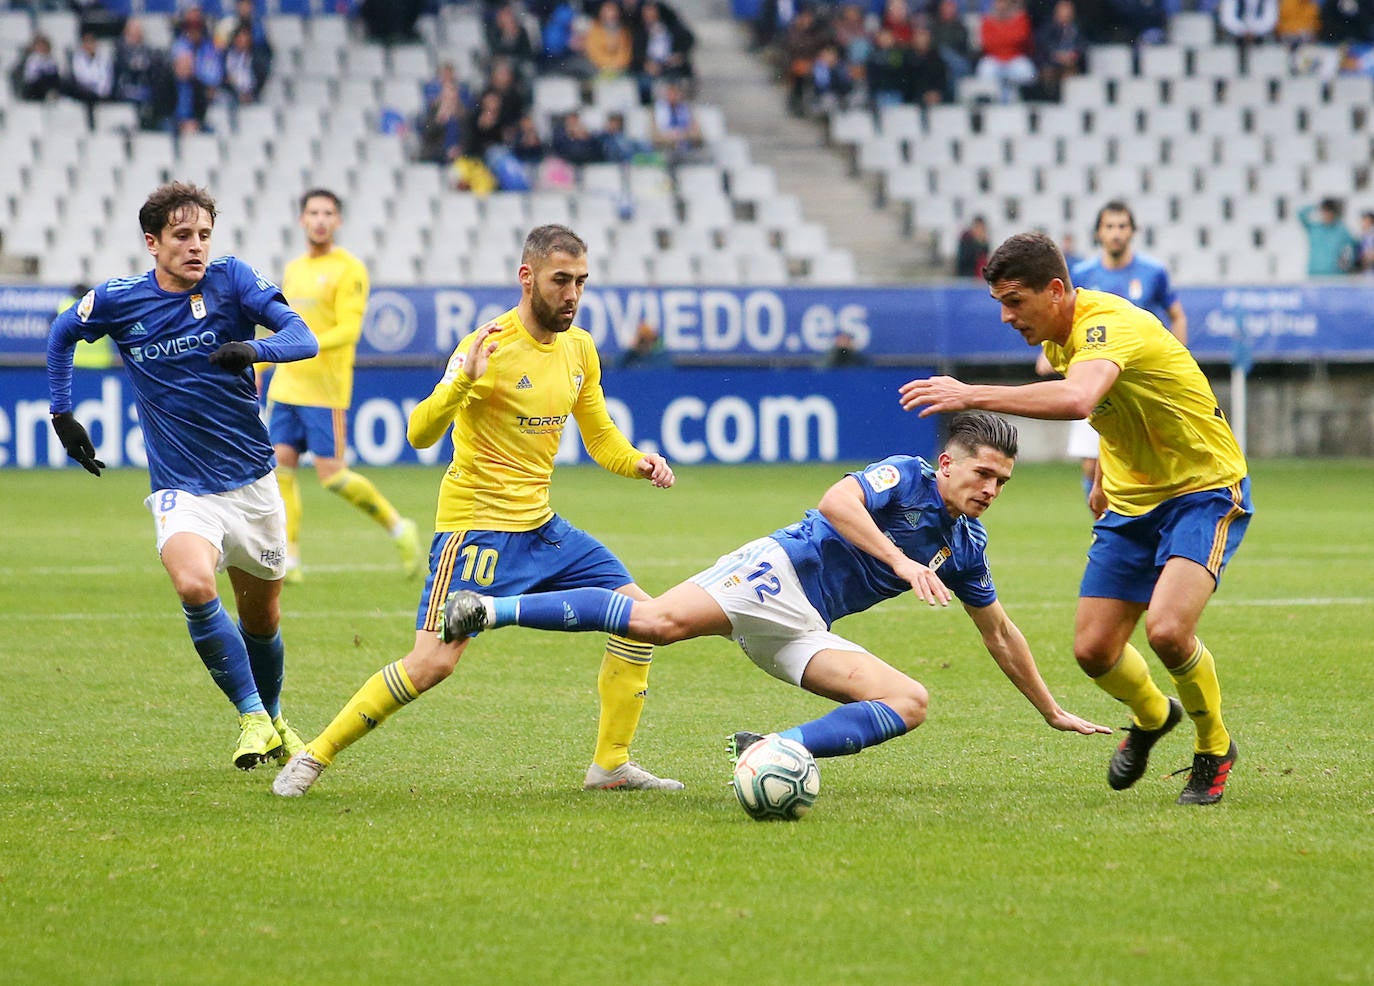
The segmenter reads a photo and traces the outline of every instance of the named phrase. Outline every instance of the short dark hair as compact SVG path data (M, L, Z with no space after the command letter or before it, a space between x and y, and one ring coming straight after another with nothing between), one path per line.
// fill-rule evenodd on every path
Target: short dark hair
M159 236L162 230L187 207L197 207L206 212L213 226L217 216L216 202L206 189L189 182L173 181L160 186L151 193L140 210L138 217L143 233Z
M329 199L334 205L341 215L343 210L342 202L338 195L331 190L321 187L317 187L310 189L303 194L300 200L299 212L303 214L310 199L318 197L323 197Z
M521 264L532 265L535 260L546 260L553 252L562 252L574 257L579 257L587 253L587 244L569 228L558 224L549 224L533 228L527 236L522 251Z
M1014 234L996 248L984 267L983 277L989 285L1002 281L1017 281L1033 291L1043 291L1053 279L1060 279L1066 287L1072 287L1067 265L1057 244L1045 233L1037 231Z
M958 413L950 422L945 447L956 446L969 454L974 454L982 447L989 447L1012 459L1016 459L1018 452L1018 434L1015 427L1004 418L984 411Z
M1100 228L1104 215L1109 212L1121 212L1126 214L1130 227L1133 231L1137 228L1133 212L1125 201L1121 199L1112 199L1107 202L1099 209L1093 227L1094 231Z

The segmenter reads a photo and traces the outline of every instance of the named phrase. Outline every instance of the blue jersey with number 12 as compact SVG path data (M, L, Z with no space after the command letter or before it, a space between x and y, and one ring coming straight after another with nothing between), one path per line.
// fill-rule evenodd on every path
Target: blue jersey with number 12
M136 397L153 490L178 489L201 495L237 489L266 475L275 465L273 449L261 418L252 368L235 374L209 362L209 356L229 341L252 342L259 323L282 335L252 343L260 360L283 361L314 356L319 347L301 319L287 306L278 287L247 264L233 257L220 257L208 264L203 278L190 292L169 292L158 286L154 272L106 281L56 318L49 336L48 368L53 414L71 410L72 349L78 339L92 341L107 335L116 343Z
M882 532L909 558L936 571L946 586L964 603L977 609L991 604L997 597L985 555L987 536L981 521L965 517L951 517L938 490L933 467L919 457L894 455L852 474L863 490L866 508ZM812 509L798 522L771 534L788 554L807 597L829 626L844 616L865 610L881 601L912 590L891 568L845 539L818 510Z

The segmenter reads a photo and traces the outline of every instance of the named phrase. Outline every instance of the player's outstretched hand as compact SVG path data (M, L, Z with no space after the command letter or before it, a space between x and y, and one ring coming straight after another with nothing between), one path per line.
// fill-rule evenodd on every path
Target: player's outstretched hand
M1099 734L1112 734L1112 728L1096 724L1060 708L1056 714L1046 719L1049 725L1058 730L1075 732L1086 735Z
M947 376L934 376L928 378L909 381L899 388L900 402L903 409L909 411L923 407L918 416L923 417L933 414L970 409L969 399L971 387L957 379Z
M100 476L105 463L95 457L95 450L86 430L69 411L52 415L53 427L68 455L96 477Z
M476 380L485 373L490 356L496 351L498 344L491 336L501 330L497 322L493 321L484 325L475 333L462 367L463 372L471 379Z
M214 353L209 356L209 362L232 373L239 373L257 361L257 352L249 342L232 341L221 345Z
M663 456L655 453L645 456L638 461L636 468L642 477L649 480L654 487L666 489L672 487L675 482L675 474Z
M894 573L908 582L916 595L931 606L948 606L951 596L950 591L937 574L927 567L909 559L905 559L893 567Z

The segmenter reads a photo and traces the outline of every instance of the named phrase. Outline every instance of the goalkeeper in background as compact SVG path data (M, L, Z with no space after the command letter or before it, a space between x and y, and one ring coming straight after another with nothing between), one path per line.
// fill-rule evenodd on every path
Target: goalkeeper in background
M310 451L320 484L362 511L389 532L407 577L419 576L424 566L415 521L403 518L371 481L347 467L347 412L351 404L355 356L369 291L369 277L364 263L334 241L342 220L340 199L332 191L319 188L308 190L301 199L300 223L306 235L307 251L286 265L282 283L283 294L320 341L319 356L275 369L267 389L269 430L277 458L277 475L287 513L287 584L303 581L299 544L302 509L297 472L301 454Z
M567 227L546 224L528 233L518 273L522 293L518 305L459 341L442 378L409 417L408 438L416 448L431 448L452 428L453 456L441 483L427 579L419 602L413 647L405 657L378 670L343 707L330 724L281 770L272 787L282 797L303 796L339 753L452 673L469 640L439 642L445 599L451 591L468 587L506 593L594 586L634 599L649 598L606 546L554 513L548 500L554 461L568 418L575 418L584 445L597 464L617 475L671 488L676 477L663 456L637 450L610 419L601 385L601 365L591 335L572 324L588 276L587 245ZM681 782L656 776L629 759L629 749L645 700L652 647L614 635L607 641L597 685L601 708L596 750L583 782L586 789L679 790Z

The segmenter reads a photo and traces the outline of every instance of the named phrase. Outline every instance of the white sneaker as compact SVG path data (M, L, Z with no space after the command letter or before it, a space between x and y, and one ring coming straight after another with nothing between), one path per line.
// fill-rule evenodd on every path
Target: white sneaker
M272 787L273 793L282 797L299 797L304 795L320 776L326 765L312 757L307 750L302 750L291 757L275 778Z
M628 761L613 770L607 770L594 763L589 767L584 780L584 790L651 790L674 791L684 789L685 785L678 780L658 777L632 761Z

